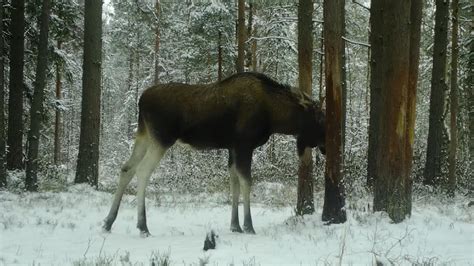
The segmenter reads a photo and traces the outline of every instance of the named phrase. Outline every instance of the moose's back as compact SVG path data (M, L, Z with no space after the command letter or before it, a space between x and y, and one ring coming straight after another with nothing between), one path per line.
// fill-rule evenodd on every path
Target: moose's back
M248 78L240 81L215 83L206 85L194 85L174 83L159 85L147 89L141 96L139 105L140 115L155 138L166 146L170 146L177 140L187 143L199 149L214 148L231 148L237 144L247 144L253 146L264 144L269 134L268 115L266 104L265 92L258 79Z

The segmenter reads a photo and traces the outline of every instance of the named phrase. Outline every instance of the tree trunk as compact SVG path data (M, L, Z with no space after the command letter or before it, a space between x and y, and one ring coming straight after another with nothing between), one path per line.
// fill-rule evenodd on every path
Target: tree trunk
M407 119L409 126L407 126L407 146L413 147L416 113L416 98L419 70L420 47L423 1L421 0L411 0L410 19L410 52L409 56L410 60L409 65L409 76L407 104ZM407 151L406 158L408 164L408 168L411 169L413 161L413 155L412 148L405 150ZM411 174L409 170L408 175Z
M469 52L468 69L472 70L467 72L467 80L465 89L467 92L467 102L468 120L469 126L468 130L469 134L469 147L470 169L474 169L474 91L472 88L472 84L474 84L474 71L472 71L474 68L474 41L471 40L469 46ZM467 12L472 18L474 15L474 6L472 4ZM470 23L469 32L474 32L474 23ZM474 185L471 181L470 190L471 194L474 189Z
M136 58L136 73L137 71L136 80L134 94L134 101L132 105L132 110L131 114L133 115L131 119L132 122L129 124L131 129L130 133L129 137L133 137L135 132L135 128L134 124L138 121L138 101L139 95L138 97L139 91L141 78L140 55L140 48L139 44L141 43L140 37L140 33L141 32L137 31L137 37L136 42L138 45L135 52Z
M38 165L38 155L40 134L43 112L44 91L46 84L48 60L48 38L49 24L50 0L43 0L41 11L40 22L39 20L40 30L38 55L34 93L30 110L30 129L28 133L28 150L26 164L26 173L25 186L27 191L38 191L38 185L37 175Z
M248 19L246 37L247 40L253 36L252 34L253 30L253 17L254 7L253 0L249 0L249 9L248 7L249 12ZM246 45L246 65L247 69L251 69L252 65L252 49L251 45Z
M218 81L221 81L222 79L222 34L221 30L219 30L218 35Z
M54 162L55 166L60 164L62 159L61 156L61 129L62 127L61 122L62 119L61 114L61 110L56 105L55 116L54 141ZM57 63L56 66L56 100L59 102L62 98L62 80L61 67L59 63ZM59 51L61 48L61 41L57 41L57 47Z
M377 152L380 139L380 135L378 131L379 127L380 112L381 106L381 83L382 74L379 74L381 69L386 63L382 61L383 43L382 35L383 31L382 26L383 20L382 16L383 12L382 1L371 1L370 16L370 32L369 41L371 45L370 60L370 102L369 123L368 136L369 134L368 149L367 176L367 185L370 189L374 185L376 173L376 165L378 158Z
M448 183L447 190L449 195L454 196L456 185L456 153L458 140L457 139L457 125L458 103L458 54L459 50L458 45L458 21L459 17L458 8L459 5L458 0L452 0L452 31L451 62L451 68L450 81L451 85L450 96L450 132L451 140L449 148L449 168Z
M298 68L299 74L298 78L299 82L299 88L301 91L310 95L312 94L312 50L313 46L312 29L312 18L313 4L312 0L299 0L298 11ZM308 147L300 156L298 175L298 194L296 211L298 215L310 214L314 213L315 208L314 207L313 184L312 171L313 166L312 159L312 150Z
M446 75L448 35L447 29L449 14L449 1L445 0L436 0L435 29L433 55L433 65L431 83L431 87L429 121L429 128L427 146L426 164L424 170L424 178L423 183L426 185L439 185L442 176L441 169L443 158L442 154L444 123L443 119L445 99L445 93L447 89L447 85L445 79Z
M343 181L343 147L344 99L345 101L343 90L344 76L343 71L344 65L344 42L343 38L345 20L344 15L345 0L324 0L324 36L325 70L326 92L326 115L332 119L326 119L326 149L325 196L322 216L322 220L331 223L342 223L346 221L344 186Z
M257 56L257 40L255 39L254 38L251 42L251 67L252 71L256 72L257 70L257 61L258 63ZM255 38L257 31L255 25L252 30L252 36L254 36ZM256 15L256 7L254 2L253 9L253 13L255 17Z
M94 186L98 185L99 135L100 137L100 107L101 85L102 36L102 1L86 0L85 5L84 20L85 24L84 29L84 48L82 101L80 141L75 183L83 183L87 182Z
M4 60L5 56L4 49L4 44L3 23L0 23L0 188L4 188L7 186L6 157L6 145L5 112L5 107L4 102L5 98L4 75L4 66L5 62ZM4 15L4 1L2 0L0 3L0 21L3 21Z
M245 0L238 0L238 22L237 27L238 47L238 51L236 69L238 73L243 72L244 72L245 50L245 40L246 36L245 31Z
M155 60L154 83L155 85L159 83L159 77L160 71L159 60L160 40L160 23L159 23L161 15L160 12L160 0L156 0L155 3L156 22L155 23L155 48L154 46L155 51L154 52Z
M390 1L377 0L372 1L371 14L382 20L379 27L372 28L372 34L380 39L370 45L376 54L381 51L379 61L384 63L380 65L371 73L377 76L381 86L380 94L380 112L377 131L380 135L376 153L378 154L374 175L374 211L386 211L391 219L397 223L402 221L411 214L411 196L412 184L411 173L415 118L415 105L417 70L419 47L418 37L421 18L421 0L403 1Z
M347 102L347 89L348 87L346 81L347 74L346 63L346 56L345 52L346 48L346 42L342 39L345 35L345 0L341 7L339 8L342 19L343 17L342 23L337 23L340 25L341 29L340 28L341 33L342 44L339 50L340 56L341 60L340 64L341 78L342 102L342 129L341 133L342 141L342 160L344 163L345 144L346 136Z
M11 35L10 52L9 92L8 111L8 142L7 165L9 169L23 169L23 114L24 110L23 105L23 93L24 89L23 84L24 50L24 41L25 21L24 14L25 4L24 0L16 0L12 2L12 8L10 30Z
M324 59L324 52L322 52L320 55L319 74L319 94L318 98L320 102L321 105L323 105L324 98L323 89L323 79ZM322 51L324 50L324 28L323 26L321 30L320 45L320 51Z

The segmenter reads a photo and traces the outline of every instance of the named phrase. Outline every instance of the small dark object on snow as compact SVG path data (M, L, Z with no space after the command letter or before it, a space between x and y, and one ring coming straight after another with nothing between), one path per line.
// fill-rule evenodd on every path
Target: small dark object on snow
M468 204L468 207L474 206L474 201L470 201Z
M214 230L211 230L208 234L207 232L206 238L204 242L204 245L203 250L206 251L210 249L215 249L216 245L216 237L219 237L215 234Z

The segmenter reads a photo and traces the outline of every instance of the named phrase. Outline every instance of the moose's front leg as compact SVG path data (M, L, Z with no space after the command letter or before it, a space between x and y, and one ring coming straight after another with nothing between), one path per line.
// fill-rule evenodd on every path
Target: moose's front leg
M243 232L240 226L238 214L238 209L240 192L240 188L239 179L235 170L235 166L232 166L230 170L230 181L232 196L232 204L231 223L230 228L232 232L237 232L241 233Z
M233 232L237 232L241 233L243 232L240 226L238 213L238 209L240 192L240 186L237 172L236 170L234 157L235 157L233 150L229 150L229 158L228 165L230 177L230 188L232 196L232 204L231 219L230 230Z
M149 182L150 177L153 171L163 156L165 151L166 150L158 146L158 147L154 145L149 148L144 158L138 167L137 171L138 183L137 198L138 216L137 223L137 227L140 231L140 235L143 237L148 237L150 234L147 225L146 221L145 200L146 188Z
M240 185L240 189L242 193L244 206L244 222L243 229L245 233L255 234L255 231L253 227L250 208L250 194L252 181L251 176L251 164L253 149L247 150L241 150L236 153L236 168L238 175Z
M250 176L241 176L239 180L240 181L241 189L243 197L244 209L244 222L243 229L245 233L255 234L255 230L254 230L251 216L250 205L250 196L251 184L251 180Z

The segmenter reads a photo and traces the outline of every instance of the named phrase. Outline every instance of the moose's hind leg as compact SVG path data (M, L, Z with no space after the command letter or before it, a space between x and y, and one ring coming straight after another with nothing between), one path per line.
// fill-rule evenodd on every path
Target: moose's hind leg
M146 219L145 206L145 200L146 188L149 182L151 174L156 167L166 151L167 150L158 144L152 144L148 149L143 159L139 165L137 171L138 184L137 193L138 216L137 223L137 227L140 231L140 236L146 237L150 235L149 231L147 227Z
M126 188L133 177L135 173L137 167L140 162L143 158L146 152L147 148L147 142L145 136L136 136L135 142L132 154L128 161L122 166L120 175L119 182L110 211L104 221L103 230L109 232L117 216L118 211L122 197Z

